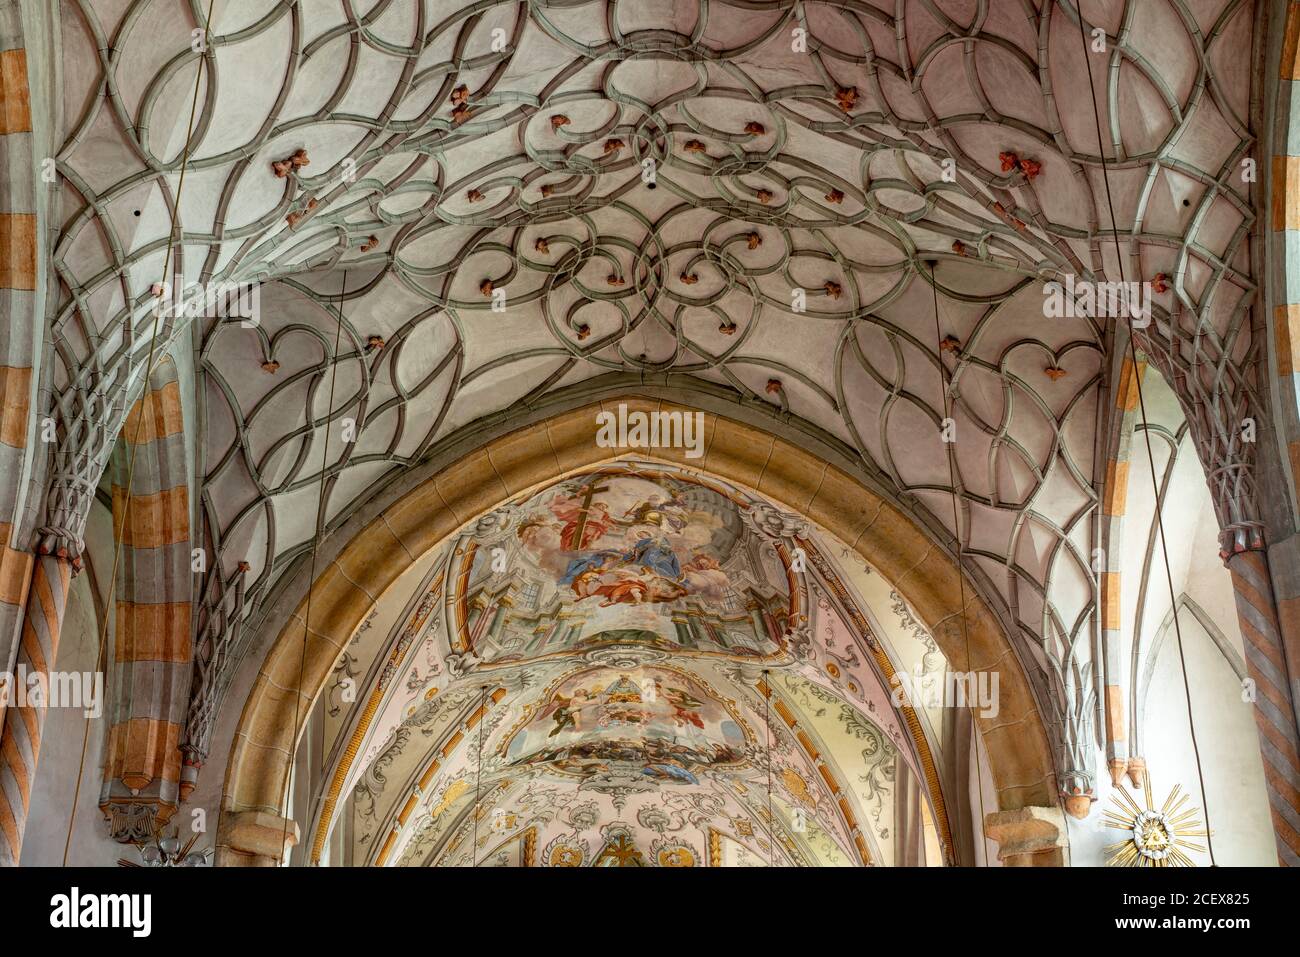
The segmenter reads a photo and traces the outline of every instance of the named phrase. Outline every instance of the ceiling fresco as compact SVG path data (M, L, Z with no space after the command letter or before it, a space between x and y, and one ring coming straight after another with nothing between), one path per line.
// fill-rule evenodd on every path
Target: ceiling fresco
M462 648L491 663L526 660L579 649L632 642L679 652L766 658L783 650L786 628L798 620L797 593L792 607L789 556L755 530L724 490L654 468L637 473L616 469L582 476L551 489L522 505L512 533L499 540L467 543L460 567L469 562L465 601L471 609L459 638ZM488 613L503 605L513 609L508 620ZM556 618L557 604L565 605L564 617Z
M936 847L951 839L938 774L944 738L922 713L896 705L889 676L926 656L932 673L944 673L944 658L886 604L890 625L878 628L831 556L848 550L799 518L746 491L683 469L631 459L579 473L518 498L473 522L438 551L417 586L402 589L406 607L382 643L366 625L354 637L319 708L329 712L325 739L339 793L313 824L317 846L333 827L348 830L355 860L385 865L678 866L862 865L891 863L896 853L894 792L899 778L914 780L932 794ZM371 676L354 700L379 706L332 707L342 681L363 672Z
M700 783L696 771L736 768L755 743L752 729L692 673L664 668L620 669L595 666L563 677L557 685L543 692L538 706L530 708L518 728L508 731L499 750L510 769L544 764L551 773L571 776L584 783L619 781L623 787Z

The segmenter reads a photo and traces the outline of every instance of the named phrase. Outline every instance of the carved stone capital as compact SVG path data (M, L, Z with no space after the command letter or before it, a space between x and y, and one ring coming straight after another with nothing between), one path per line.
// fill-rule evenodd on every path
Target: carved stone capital
M1108 767L1111 776L1112 786L1117 787L1120 785L1128 768L1128 762L1126 758L1117 757L1109 760Z
M985 834L999 843L998 858L1004 866L1027 867L1064 866L1064 849L1068 846L1064 814L1059 808L1032 806L1014 810L988 813L985 819Z
M203 767L207 756L206 752L192 744L187 744L181 747L183 755L181 773L179 784L179 793L182 801L187 801L197 785L199 774Z
M37 548L41 554L52 555L68 560L75 572L81 569L86 523L95 493L95 483L74 475L58 475L50 483L47 496L45 523L38 529L39 540Z
M1128 761L1126 770L1130 781L1134 788L1138 788L1142 786L1144 777L1146 770L1146 763L1145 758L1137 756L1131 756Z
M1257 520L1231 522L1223 527L1219 534L1220 551L1219 556L1225 562L1233 555L1248 551L1260 551L1266 549L1263 523Z
M1092 775L1084 771L1070 769L1059 774L1060 795L1066 811L1078 820L1086 819L1096 799Z

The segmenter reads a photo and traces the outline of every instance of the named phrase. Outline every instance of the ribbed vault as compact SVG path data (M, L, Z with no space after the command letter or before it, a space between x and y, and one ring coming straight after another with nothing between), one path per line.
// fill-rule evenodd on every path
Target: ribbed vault
M630 381L757 406L845 451L876 486L959 545L967 572L1009 627L1051 724L1064 792L1088 791L1101 708L1097 687L1098 586L1094 572L1111 382L1127 333L1108 319L1046 319L1043 282L1063 278L1154 281L1153 321L1138 343L1176 384L1212 483L1228 553L1258 542L1252 447L1240 444L1237 422L1254 411L1252 305L1249 62L1253 8L1242 0L1083 3L1057 2L561 2L215 2L142 0L106 5L79 0L64 19L64 142L56 161L67 192L54 262L60 285L53 392L61 439L43 534L46 548L79 552L89 494L149 355L192 339L199 363L203 543L212 553L199 620L201 695L191 728L206 729L242 637L234 623L277 591L310 550L318 514L325 531L337 529L372 496L485 421ZM262 284L259 324L157 317L157 282L227 280ZM946 393L958 442L941 442Z

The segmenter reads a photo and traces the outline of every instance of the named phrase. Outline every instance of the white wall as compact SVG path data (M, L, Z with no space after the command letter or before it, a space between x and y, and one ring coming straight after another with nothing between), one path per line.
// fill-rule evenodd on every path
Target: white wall
M1183 438L1162 510L1175 600L1184 595L1196 603L1229 650L1225 654L1186 604L1178 617L1187 672L1185 685L1177 638L1172 626L1170 590L1159 540L1151 557L1144 605L1139 615L1138 598L1155 506L1145 440L1140 432L1133 439L1127 515L1124 519L1122 570L1123 649L1120 656L1126 706L1136 685L1146 695L1138 716L1140 735L1135 743L1133 726L1128 727L1128 741L1146 761L1154 805L1159 808L1175 784L1191 795L1185 807L1209 808L1217 865L1276 865L1274 842L1252 705L1242 700L1242 685L1232 661L1242 668L1243 653L1230 575L1218 557L1218 526L1202 467L1190 437ZM1071 861L1074 866L1098 866L1105 862L1105 845L1122 840L1125 832L1104 826L1104 811L1116 807L1103 755L1099 754L1095 770L1098 800L1085 822L1070 820ZM1183 416L1164 382L1150 369L1144 384L1149 419L1176 431ZM1189 724L1187 685L1191 692L1191 706L1205 790L1203 799ZM1158 479L1168 459L1168 444L1154 437L1152 443ZM1121 786L1142 805L1145 796L1126 779ZM1189 854L1199 867L1210 864L1208 853ZM1134 641L1139 652L1134 666Z

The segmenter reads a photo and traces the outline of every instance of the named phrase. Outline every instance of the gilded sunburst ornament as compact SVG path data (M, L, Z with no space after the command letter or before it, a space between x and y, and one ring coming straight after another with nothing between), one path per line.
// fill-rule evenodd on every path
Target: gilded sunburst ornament
M1106 826L1129 832L1125 839L1107 846L1107 866L1132 867L1196 867L1195 863L1182 849L1205 851L1205 846L1188 839L1207 837L1209 833L1201 820L1201 810L1196 806L1184 807L1189 798L1178 784L1174 787L1158 811L1154 806L1149 777L1144 776L1144 806L1140 806L1121 786L1112 793L1112 801L1118 809L1105 811Z

